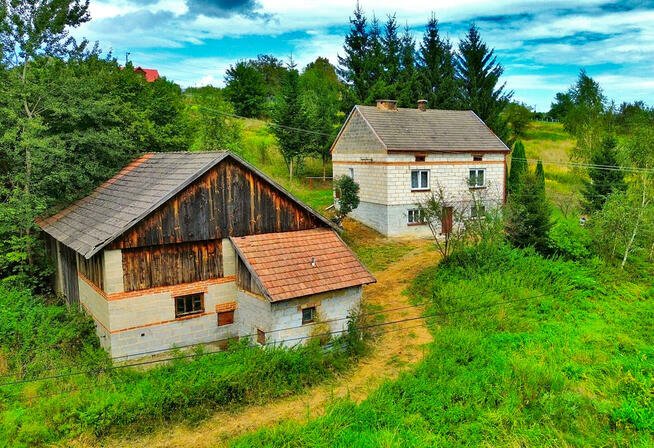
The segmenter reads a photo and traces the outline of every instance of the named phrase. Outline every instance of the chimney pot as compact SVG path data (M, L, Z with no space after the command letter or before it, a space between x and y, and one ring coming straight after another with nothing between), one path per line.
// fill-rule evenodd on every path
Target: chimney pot
M427 109L427 107L428 101L424 99L421 99L417 101L417 105L418 109L422 111L426 111Z
M379 110L397 111L397 101L395 100L383 99L380 99L376 100L376 105Z

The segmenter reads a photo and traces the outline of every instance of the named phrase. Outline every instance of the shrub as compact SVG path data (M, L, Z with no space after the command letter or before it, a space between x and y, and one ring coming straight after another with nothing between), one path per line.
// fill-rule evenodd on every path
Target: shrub
M588 230L580 225L577 218L557 220L549 232L549 246L553 253L572 260L580 260L588 257L592 254L589 249L592 243Z

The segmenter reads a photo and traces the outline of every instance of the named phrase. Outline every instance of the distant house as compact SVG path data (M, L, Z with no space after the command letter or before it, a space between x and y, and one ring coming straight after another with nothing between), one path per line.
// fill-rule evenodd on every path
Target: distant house
M149 153L134 161L88 196L59 213L38 222L44 232L56 267L55 288L72 304L78 304L94 318L101 343L114 357L131 357L172 347L248 336L260 343L279 343L292 345L303 342L315 329L314 322L323 321L335 332L346 329L348 313L360 303L363 286L376 280L347 247L326 219L298 200L250 164L228 152L186 152L181 153Z
M158 79L159 79L160 75L156 69L146 69L139 66L134 68L134 72L141 73L144 75L146 82L153 82Z
M422 220L415 205L433 192L442 191L445 198L454 206L470 203L469 213L475 215L472 206L478 199L488 208L504 201L506 176L506 157L510 150L472 111L430 110L426 108L426 101L420 100L417 109L399 108L394 100L378 100L376 106L354 106L331 147L334 177L351 176L360 186L360 204L351 214L354 218L386 235L395 236L409 236L430 235L429 230ZM443 232L452 225L451 210L442 219ZM471 192L476 193L476 200L472 201Z

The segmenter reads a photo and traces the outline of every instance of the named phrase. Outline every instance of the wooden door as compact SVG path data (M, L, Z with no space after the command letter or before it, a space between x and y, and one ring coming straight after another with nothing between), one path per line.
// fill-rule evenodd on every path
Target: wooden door
M452 229L453 221L453 207L443 207L441 223L442 225L441 234L447 234L451 233Z

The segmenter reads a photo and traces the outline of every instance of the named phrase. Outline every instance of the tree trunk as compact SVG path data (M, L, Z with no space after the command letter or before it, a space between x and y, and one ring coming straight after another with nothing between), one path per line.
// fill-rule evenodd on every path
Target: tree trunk
M291 157L289 165L289 182L291 182L292 184L293 174L293 160Z
M623 259L621 265L622 270L626 264L627 259L633 243L637 234L641 219L648 202L646 196L646 182L643 174L643 188L641 204L641 208L639 212L630 238L625 249Z
M322 159L322 163L323 179L323 185L326 181L326 158L323 154Z

